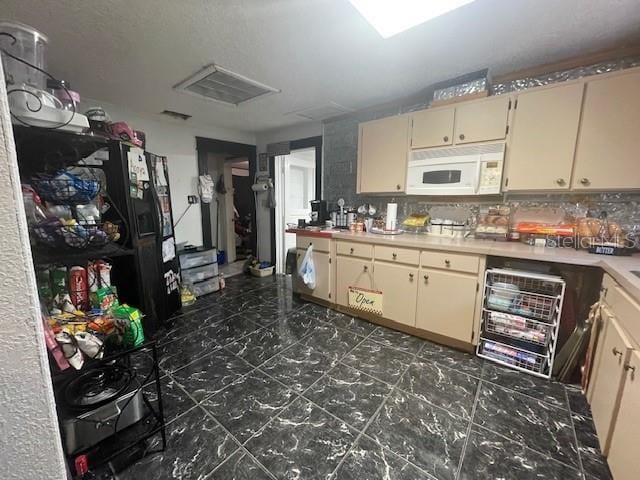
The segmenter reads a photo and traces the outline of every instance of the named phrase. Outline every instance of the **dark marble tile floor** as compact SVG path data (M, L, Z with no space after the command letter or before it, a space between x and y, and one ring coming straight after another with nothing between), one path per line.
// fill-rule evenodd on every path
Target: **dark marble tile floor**
M150 454L118 475L118 479L244 480L289 479L360 480L424 480L563 479L611 480L606 461L600 454L589 408L579 388L539 379L486 362L477 357L372 324L292 297L290 277L277 276L260 279L240 275L227 279L227 290L200 298L158 335L168 446L163 453ZM146 386L151 402L157 395ZM157 438L149 447L157 447Z

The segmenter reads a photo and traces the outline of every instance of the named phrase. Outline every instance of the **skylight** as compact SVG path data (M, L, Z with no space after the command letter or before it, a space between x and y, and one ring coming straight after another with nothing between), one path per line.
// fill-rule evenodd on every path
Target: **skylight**
M380 34L384 38L388 38L401 32L470 3L475 0L349 0L360 13Z

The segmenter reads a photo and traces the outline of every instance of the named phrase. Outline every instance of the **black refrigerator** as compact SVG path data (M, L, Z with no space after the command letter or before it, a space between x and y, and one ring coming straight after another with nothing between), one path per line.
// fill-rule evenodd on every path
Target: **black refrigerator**
M133 268L122 265L119 270L123 273L137 273L127 279L121 278L122 282L136 283L139 294L138 304L145 316L143 320L145 332L152 334L176 312L181 308L179 281L179 261L176 253L167 158L153 154L125 144L118 144L113 156L118 157L124 177L126 202L129 212L130 237L131 245L136 253Z

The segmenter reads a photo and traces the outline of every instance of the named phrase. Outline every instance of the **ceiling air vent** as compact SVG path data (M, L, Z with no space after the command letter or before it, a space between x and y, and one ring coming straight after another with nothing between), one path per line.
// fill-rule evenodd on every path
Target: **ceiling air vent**
M186 114L170 110L163 110L160 114L164 115L177 119L185 120L185 121L192 117L191 116L191 115Z
M210 65L177 85L174 88L178 90L211 100L229 105L237 106L241 104L257 98L280 92L280 90L265 85L253 80L215 65Z
M338 116L351 112L353 110L333 102L329 102L326 104L307 108L286 113L288 114L297 116L308 120L319 121Z

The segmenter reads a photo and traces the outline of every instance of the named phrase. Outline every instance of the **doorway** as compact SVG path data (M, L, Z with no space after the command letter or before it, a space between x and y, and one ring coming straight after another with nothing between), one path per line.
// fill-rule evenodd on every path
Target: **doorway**
M288 226L296 226L299 219L310 220L310 201L320 197L320 184L321 138L312 138L291 143L291 149L289 154L274 157L274 191L276 202L276 206L274 214L275 264L277 273L284 273L287 251L296 246L296 238L295 234L286 233Z
M242 271L241 267L246 257L256 251L256 233L254 197L251 188L252 180L255 174L256 146L197 137L199 175L209 174L215 185L214 199L208 204L202 204L203 247L208 248L217 248L219 255L219 261L221 270L225 275L238 273Z

